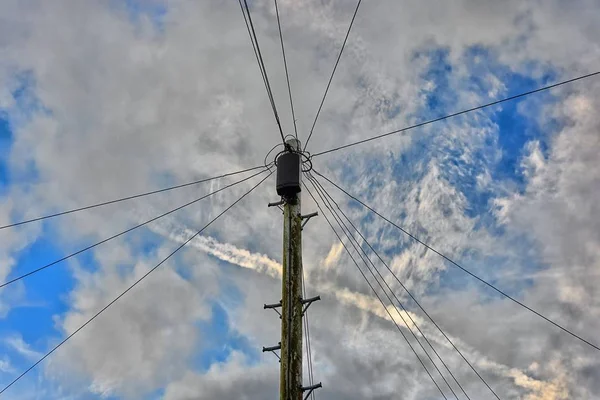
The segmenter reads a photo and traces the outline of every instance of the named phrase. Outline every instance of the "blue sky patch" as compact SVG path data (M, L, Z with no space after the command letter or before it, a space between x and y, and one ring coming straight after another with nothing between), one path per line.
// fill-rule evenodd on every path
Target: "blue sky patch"
M8 156L10 152L13 138L11 129L9 123L7 119L2 118L2 114L0 112L0 195L6 193L7 188L10 184L10 177L8 167Z
M451 94L451 86L449 78L452 73L453 68L448 59L449 53L448 49L442 48L434 48L436 49L425 50L421 52L416 52L413 57L417 59L422 57L426 57L428 61L428 70L420 77L425 81L432 82L436 85L431 89L425 89L420 93L425 96L427 108L420 110L420 118L424 120L445 110L447 106L453 102Z
M210 321L199 323L202 340L202 344L201 349L195 358L195 367L201 371L205 371L209 369L212 364L225 362L233 351L241 352L248 356L251 360L258 361L259 357L258 350L250 343L248 339L231 329L227 312L219 303L213 302L211 306L212 316Z
M142 17L143 18L148 18L153 24L158 31L164 31L165 20L168 10L166 3L161 1L128 0L123 1L125 2L117 2L116 5L120 7L124 5L130 20L133 24L139 24Z
M0 336L4 337L15 332L20 332L26 342L31 344L38 349L44 349L48 339L61 333L54 328L53 316L61 314L68 311L67 296L74 286L74 281L67 261L55 265L21 280L24 285L27 295L27 303L11 310L7 317L0 322ZM64 256L62 252L47 238L53 235L43 236L19 254L16 265L10 274L9 279L32 270Z
M3 186L16 182L20 184L34 182L39 175L36 166L32 162L22 168L18 171L11 170L8 164L8 160L15 137L17 131L31 120L35 114L40 113L50 115L51 111L41 103L35 92L36 86L36 81L32 71L21 71L13 77L11 94L15 103L12 110L0 110L0 193L2 193Z
M0 321L0 352L8 356L15 369L15 373L12 377L7 374L0 378L4 382L15 377L19 373L33 364L40 355L47 351L49 342L64 335L56 327L54 318L68 311L68 296L75 283L67 262L63 262L38 273L28 277L13 285L22 285L26 293L26 299L13 307L5 318ZM22 274L65 255L48 239L48 235L39 239L20 253L17 258L17 263L9 278ZM39 378L43 373L43 369L39 368L34 370L13 389L16 393L27 388L26 392L32 390L36 393L42 393L47 390L51 390L52 383L48 382L41 386ZM22 354L10 344L10 340L22 340L30 350L40 354ZM7 287L0 290L11 289Z
M561 127L555 120L541 127L536 120L545 107L557 100L550 92L543 92L529 98L508 102L498 106L415 129L410 148L386 153L357 162L355 154L336 157L343 187L371 204L394 179L399 194L378 211L403 227L408 214L406 202L411 190L429 196L422 203L437 201L434 212L441 211L440 219L452 217L452 212L463 213L475 222L474 235L484 231L518 254L488 256L473 250L456 251L451 256L464 267L519 298L534 282L530 279L510 279L505 276L514 269L523 273L541 271L544 267L526 248L534 245L528 238L507 239L490 211L492 202L506 186L524 191L527 183L520 166L528 141L538 140L546 153L553 131ZM418 79L423 86L418 95L422 107L407 118L420 122L459 111L456 107L469 99L468 107L531 90L555 80L557 72L535 64L516 70L502 64L494 51L480 46L472 46L457 57L449 48L429 46L414 53L414 65L428 65ZM32 361L8 344L5 338L20 337L37 352L46 352L49 342L63 336L54 321L69 311L68 296L77 284L71 269L77 265L92 273L100 269L99 255L113 244L105 243L72 259L55 265L15 284L27 294L0 322L0 353L6 354L18 369L28 368ZM209 302L211 317L197 322L200 340L190 357L192 368L203 373L216 364L226 362L235 351L244 354L249 365L264 359L253 338L237 331L233 312L247 305L242 291L236 285L253 284L227 277L232 270L250 275L257 273L212 257L223 280L218 282L219 296ZM19 185L36 181L38 174L31 155L22 156L31 165L11 171L8 161L15 137L37 116L51 114L36 94L36 77L32 71L23 71L14 77L12 95L16 104L10 111L0 110L0 196ZM44 221L40 238L16 255L17 263L9 279L49 263L102 239L94 236L59 237L56 228L67 225L68 217ZM109 0L110 9L129 30L142 34L165 33L169 9L166 2L138 0ZM356 221L362 232L376 237L372 244L387 261L415 242L385 222L379 227L380 219L350 200L352 211L361 210L362 218ZM447 267L427 284L426 293L436 296L477 288L483 302L496 300L502 297L439 257L438 263ZM143 227L122 238L135 258L146 261L152 260L162 245L174 251L179 245ZM365 106L380 117L392 119L405 110L395 93L372 103L370 97L361 98L354 107L355 117ZM191 281L193 268L202 268L185 249L173 256L169 263L182 278ZM315 62L329 72L332 53L330 42L316 44L314 51L323 55ZM20 387L46 385L43 365L20 383ZM202 234L228 244L223 228L224 220L219 220ZM419 184L433 168L440 179L438 187L427 194ZM263 247L261 235L247 235L240 246L259 253ZM158 187L180 183L169 172L151 171ZM426 221L419 221L407 228L418 237L429 240ZM361 94L370 91L371 79L360 77L354 84ZM478 130L486 136L480 140L446 131ZM186 193L190 200L211 187L212 182L198 187L190 187ZM157 49L179 57L179 48L164 40ZM318 178L342 207L347 197ZM131 274L136 261L116 266L123 276ZM212 207L209 215L202 216L206 223L224 209ZM491 185L479 185L481 176L491 176ZM432 200L439 188L450 188L448 193ZM151 393L148 398L162 398L163 389ZM205 199L202 206L215 205L214 199ZM51 90L64 83L57 81L57 85L42 85ZM316 190L305 180L312 194L318 198ZM279 218L278 210L272 209L272 217ZM357 182L366 189L359 194ZM328 217L339 232L335 218ZM422 256L426 251L420 247L418 254ZM496 77L504 86L497 87ZM452 201L461 202L459 209ZM55 382L47 382L52 389Z

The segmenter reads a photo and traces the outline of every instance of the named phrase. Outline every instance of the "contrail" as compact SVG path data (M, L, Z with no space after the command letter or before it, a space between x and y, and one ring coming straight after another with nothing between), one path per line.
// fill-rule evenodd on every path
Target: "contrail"
M530 400L563 400L568 398L565 374L561 374L558 378L552 381L543 381L531 377L521 370L503 365L490 360L457 338L450 338L477 366L504 378L510 379L516 385L530 392L523 399ZM232 244L220 242L209 236L199 236L194 240L190 242L189 246L234 265L261 273L277 279L281 279L282 267L280 263L264 254L255 253L239 248ZM310 281L309 283L324 292L332 294L341 303L348 306L352 306L386 320L391 321L390 317L381 306L377 299L369 295L330 285L320 285ZM195 232L190 229L182 228L176 229L175 225L165 222L155 225L149 228L156 233L178 243L183 242ZM400 311L407 321L406 314L410 314L413 319L436 345L451 349L446 340L426 321L410 311ZM334 244L328 254L322 261L324 268L330 268L339 261L342 254L339 247ZM401 323L399 312L389 304L388 309L391 315ZM420 336L419 332L414 333Z

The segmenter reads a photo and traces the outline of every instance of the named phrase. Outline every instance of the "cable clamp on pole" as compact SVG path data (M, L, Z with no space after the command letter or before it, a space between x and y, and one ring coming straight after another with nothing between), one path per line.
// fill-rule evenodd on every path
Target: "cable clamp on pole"
M318 216L318 212L314 212L306 215L300 215L300 217L303 221L302 226L301 224L301 229L303 229L310 219L316 216Z
M315 389L322 388L322 383L320 382L311 386L303 387L301 385L301 390L303 393L306 392L306 394L304 398L304 400L307 400L312 393Z
M308 299L301 299L301 302L304 306L302 312L302 314L303 316L309 307L313 302L321 300L321 298L320 296L316 296Z
M264 347L262 348L262 352L272 352L281 362L281 358L280 355L275 351L280 350L281 350L281 342L279 342L278 345L269 347Z

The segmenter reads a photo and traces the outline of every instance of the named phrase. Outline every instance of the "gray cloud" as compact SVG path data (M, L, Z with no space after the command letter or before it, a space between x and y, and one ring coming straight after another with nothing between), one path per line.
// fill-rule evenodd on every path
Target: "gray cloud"
M278 137L236 3L168 1L162 29L156 27L148 14L133 23L125 9L114 8L107 2L5 2L0 23L0 104L13 123L15 141L10 153L10 168L20 180L1 200L1 222L87 203L259 164ZM316 168L352 185L353 191L445 252L469 262L487 276L530 274L527 258L541 260L545 269L523 295L526 302L584 333L598 331L595 270L598 262L597 186L598 119L593 115L599 101L592 88L576 85L538 119L545 127L553 117L566 124L551 133L549 154L544 154L533 141L523 162L527 187L522 194L508 182L492 182L486 172L497 160L498 154L480 154L499 134L485 113L403 136L394 137L316 160ZM511 70L539 76L552 69L562 76L588 72L600 53L597 22L600 11L594 1L573 1L566 10L562 2L463 2L364 3L310 147L314 151L399 127L417 118L434 83L423 75L432 62L423 50L445 48L454 69L448 73L448 92L457 108L478 104L487 98L464 84L471 71L461 63L464 50L475 44L486 48ZM271 397L277 390L277 363L265 357L254 364L238 353L203 374L190 367L189 355L203 339L194 324L209 317L208 303L222 298L221 280L231 280L244 296L242 304L226 306L233 329L259 348L278 339L277 318L261 310L262 303L279 299L278 280L235 268L225 268L212 257L190 250L134 292L54 356L45 370L48 377L78 392L82 386L96 392L137 398L166 385L165 399ZM597 363L585 348L503 301L488 297L471 284L457 293L443 286L448 269L434 255L407 241L378 220L362 223L369 240L388 253L391 264L451 335L461 340L503 398L545 399L592 398L597 392ZM311 311L317 379L325 381L323 396L330 398L431 398L437 394L389 322L330 296ZM305 138L355 3L280 1L300 130ZM57 326L67 334L165 254L173 243L168 241L149 255L138 252L147 231L95 251L97 270L81 262L72 266L78 283L69 297L70 311L57 317ZM206 233L217 242L203 242L204 250L219 257L241 248L277 261L281 250L279 213L265 206L274 198L273 179ZM206 189L188 190L76 215L51 223L57 243L68 251L199 196ZM322 262L336 241L321 220L312 221L305 234L305 261L310 280L340 290L348 286L360 294L369 293L343 252L325 269ZM470 215L464 193L447 178L444 150L457 150L466 167L449 173L479 175L480 186L497 194L498 216L508 233L500 238L481 225L481 216ZM291 128L271 2L257 1L253 10L268 68L285 125ZM251 186L241 185L175 216L156 234L175 239L185 228L198 229ZM41 234L39 225L2 233L0 277L9 274L16 254ZM10 94L26 71L33 77L31 93L45 108L26 115ZM474 399L489 396L464 365L444 350ZM480 60L492 95L504 94L503 79ZM396 177L394 163L402 156L412 157L416 177ZM17 306L24 295L1 293L0 312ZM537 244L532 250L513 245L523 234ZM32 164L38 173L34 183L25 179ZM431 147L415 153L414 146L421 140ZM189 280L175 272L185 263ZM500 282L518 292L519 282ZM365 213L352 209L350 215L361 220ZM489 262L501 254L507 261ZM316 208L307 199L305 210Z

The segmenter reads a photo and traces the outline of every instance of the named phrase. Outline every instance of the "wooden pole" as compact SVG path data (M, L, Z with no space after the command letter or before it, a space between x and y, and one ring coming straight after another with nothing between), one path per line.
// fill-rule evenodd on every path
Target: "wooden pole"
M299 193L285 200L284 210L283 245L282 311L280 386L280 400L302 400L302 337L303 333L302 318L303 305L302 300L302 237L301 199ZM301 151L300 142L295 139L290 139L286 142L294 151Z

